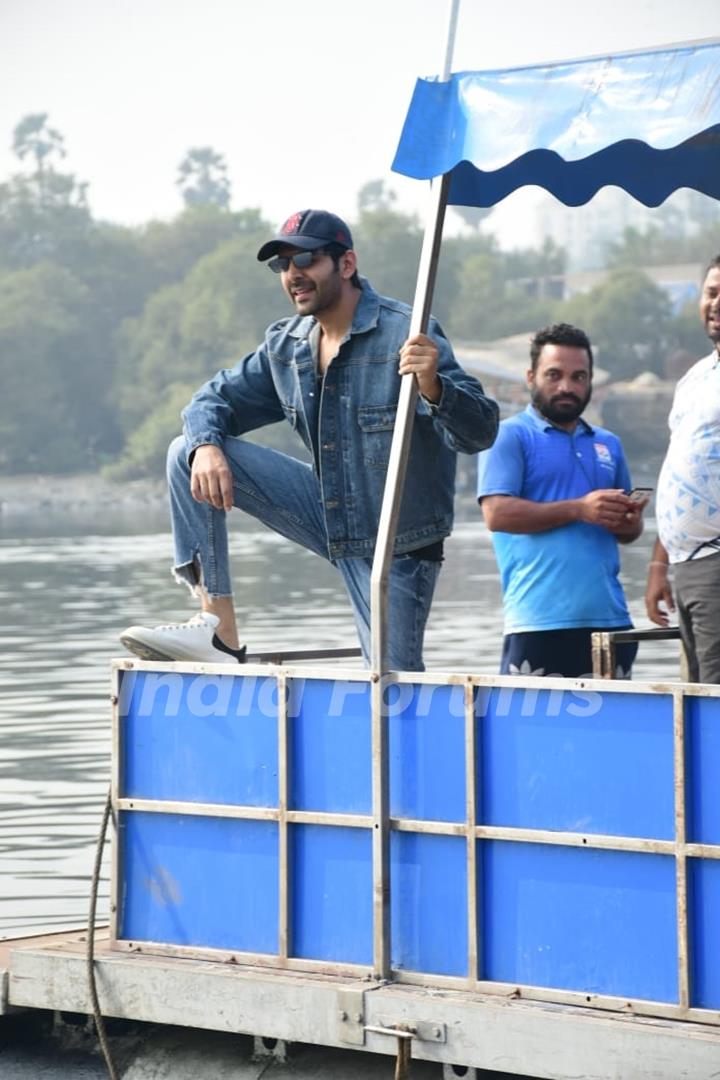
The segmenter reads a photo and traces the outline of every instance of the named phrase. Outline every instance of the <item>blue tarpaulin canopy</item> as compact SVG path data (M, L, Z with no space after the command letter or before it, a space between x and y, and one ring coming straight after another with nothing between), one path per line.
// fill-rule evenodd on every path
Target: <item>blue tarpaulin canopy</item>
M450 173L449 204L490 207L523 185L542 186L568 206L584 205L604 185L618 185L647 206L658 206L678 187L688 187L720 199L720 39L662 49L523 68L453 74L448 81L418 79L393 166L394 171L422 180Z

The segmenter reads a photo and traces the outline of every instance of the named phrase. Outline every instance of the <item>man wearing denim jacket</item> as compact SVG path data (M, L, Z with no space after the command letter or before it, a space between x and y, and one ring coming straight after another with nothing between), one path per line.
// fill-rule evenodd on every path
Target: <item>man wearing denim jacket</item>
M183 413L184 435L171 444L168 461L176 578L187 583L201 602L201 612L187 623L151 628L132 626L120 636L124 646L145 659L241 662L228 559L226 512L236 505L277 532L331 561L343 576L366 662L370 643L370 575L401 377L412 372L419 388L408 467L389 581L388 660L394 670L422 670L423 635L442 558L443 541L452 529L456 452L474 453L491 445L497 432L498 408L484 393L479 382L461 370L438 324L431 319L429 334L407 339L411 311L405 304L378 295L359 274L349 228L338 216L321 210L305 210L292 215L256 256L278 274L296 314L272 323L258 349L202 386ZM311 465L238 437L285 417L313 456Z

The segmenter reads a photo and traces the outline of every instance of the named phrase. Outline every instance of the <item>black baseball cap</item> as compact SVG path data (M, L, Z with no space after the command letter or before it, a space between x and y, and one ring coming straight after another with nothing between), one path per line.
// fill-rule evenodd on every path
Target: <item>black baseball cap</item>
M278 253L281 248L289 246L311 251L334 242L348 250L354 246L349 228L339 216L323 210L307 209L293 214L285 221L277 235L261 247L257 255L258 261L265 261Z

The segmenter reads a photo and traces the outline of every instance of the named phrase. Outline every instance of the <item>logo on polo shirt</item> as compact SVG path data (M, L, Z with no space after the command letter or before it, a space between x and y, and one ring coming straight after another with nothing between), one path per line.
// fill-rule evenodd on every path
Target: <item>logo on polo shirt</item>
M595 442L594 445L597 459L600 464L607 466L612 467L613 461L611 453L607 445L599 442Z

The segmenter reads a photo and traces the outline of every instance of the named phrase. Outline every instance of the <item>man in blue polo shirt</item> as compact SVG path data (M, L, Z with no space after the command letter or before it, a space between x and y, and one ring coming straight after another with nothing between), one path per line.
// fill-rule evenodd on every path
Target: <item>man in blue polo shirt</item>
M579 677L592 673L591 631L628 628L631 622L620 581L618 544L633 541L642 533L645 499L637 502L627 496L632 483L619 439L607 430L591 427L581 416L591 398L593 358L590 343L584 331L566 324L558 324L539 331L531 341L531 367L526 376L532 399L526 410L502 422L495 446L479 455L478 496L494 545L502 580L505 620L501 673ZM628 678L637 647L634 643L617 647L618 676Z

